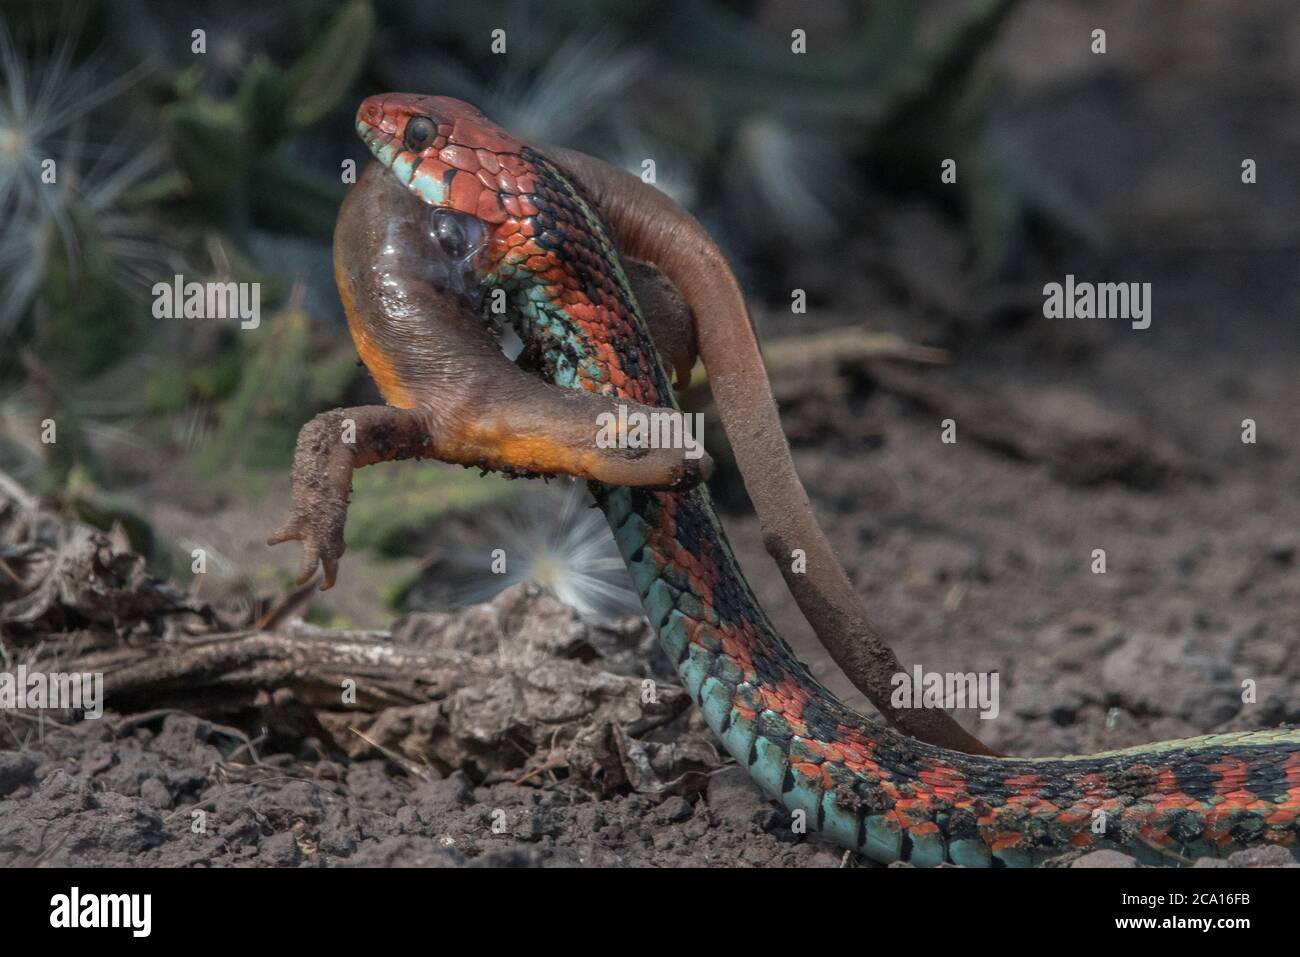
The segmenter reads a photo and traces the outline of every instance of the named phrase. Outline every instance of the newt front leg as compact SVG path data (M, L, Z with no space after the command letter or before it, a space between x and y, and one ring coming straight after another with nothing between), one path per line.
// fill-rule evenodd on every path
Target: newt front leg
M688 489L707 477L712 466L707 454L693 460L672 449L599 448L594 441L599 414L616 415L617 401L559 390L537 380L525 380L537 386L520 405L510 405L508 392L500 408L449 428L427 407L366 406L333 410L318 415L300 430L293 464L291 517L267 542L271 545L297 539L304 545L297 583L304 584L321 564L325 574L322 591L332 587L345 546L343 537L354 469L380 462L427 458L525 475L565 474L620 485L636 485L668 490Z
M303 554L296 584L304 584L315 572L318 564L324 568L323 590L331 588L336 579L339 560L345 550L343 534L352 487L353 470L376 462L435 456L435 444L416 412L385 406L365 406L327 411L313 418L299 433L293 466L291 516L282 528L268 539L269 546L296 539L302 542Z

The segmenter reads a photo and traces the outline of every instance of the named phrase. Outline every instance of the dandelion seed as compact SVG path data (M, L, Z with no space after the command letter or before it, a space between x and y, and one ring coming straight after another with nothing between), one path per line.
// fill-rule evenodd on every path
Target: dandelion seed
M83 174L79 167L90 149L82 134L92 113L136 82L140 74L136 70L105 81L103 59L95 56L73 65L74 36L65 36L41 64L25 61L4 24L0 22L0 220L6 224L0 240L0 334L10 332L27 311L42 284L59 241L71 273L76 273L82 239L78 230L93 229L113 263L117 281L131 292L150 282L150 277L177 264L178 256L155 237L156 229L141 217L125 214L118 207L125 193L159 168L165 155L159 144L142 143L129 131L122 131L115 142L96 145L95 159ZM54 184L42 181L42 164L51 158L57 161L58 176Z
M733 186L742 190L748 202L736 202L736 209L761 214L766 225L776 224L794 235L806 238L826 237L834 230L836 202L851 194L853 181L832 141L764 117L746 123L740 133L737 144L737 172ZM793 169L802 170L802 176L792 178L788 172Z
M462 583L453 590L453 598L459 605L483 602L516 583L529 582L545 589L560 601L583 614L603 616L634 613L640 605L603 514L593 508L584 482L561 480L548 486L529 488L506 508L489 514L482 523L482 538L496 547L504 547L508 556L506 575L492 575L484 563L457 562L460 568L451 572Z
M516 58L507 58L503 71L493 81L485 83L452 60L443 59L431 65L439 91L473 103L524 141L576 143L595 126L616 116L623 94L648 67L649 58L643 51L617 46L604 34L566 38L537 70L518 67Z

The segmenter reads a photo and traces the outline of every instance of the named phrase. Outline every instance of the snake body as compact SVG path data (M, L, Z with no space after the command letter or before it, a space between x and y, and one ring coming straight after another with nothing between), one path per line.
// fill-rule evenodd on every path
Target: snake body
M607 518L649 620L712 731L765 792L836 842L878 862L907 861L917 865L1027 866L1070 850L1112 847L1158 863L1272 844L1296 850L1300 826L1300 731L1287 729L1217 734L1084 756L1038 759L974 756L923 744L847 707L815 680L767 619L737 563L707 490L656 491L591 483L594 497ZM651 340L601 211L564 170L467 105L447 98L391 94L368 99L358 112L357 130L377 158L428 205L466 213L484 223L491 237L476 269L485 287L504 291L516 329L554 384L676 409L669 378ZM410 124L418 120L421 134L412 144Z

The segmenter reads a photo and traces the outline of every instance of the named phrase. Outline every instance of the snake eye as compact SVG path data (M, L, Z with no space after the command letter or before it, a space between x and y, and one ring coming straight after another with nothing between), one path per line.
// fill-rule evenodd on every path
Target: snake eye
M406 148L417 153L422 151L431 144L436 134L436 126L430 118L423 116L413 116L408 121L405 128L403 139Z

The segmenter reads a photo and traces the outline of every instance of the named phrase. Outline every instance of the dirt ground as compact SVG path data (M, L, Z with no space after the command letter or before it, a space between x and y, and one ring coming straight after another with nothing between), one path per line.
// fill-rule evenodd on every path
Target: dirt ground
M1160 30L1115 1L1025 5L1000 43L998 65L1008 79L994 134L1065 187L1110 233L1104 252L1034 247L1024 270L991 286L976 277L958 227L924 202L881 198L879 214L845 255L850 281L825 280L827 306L799 319L759 307L755 317L766 341L862 322L950 351L952 364L908 374L924 388L892 387L851 363L816 365L783 394L782 412L808 492L848 571L904 663L938 671L999 673L1002 710L990 721L963 712L962 721L996 749L1025 756L1080 753L1208 732L1300 722L1300 308L1300 179L1283 162L1300 148L1300 10L1288 4L1153 4ZM580 618L543 593L520 585L487 604L457 611L432 605L389 624L367 639L425 653L447 679L426 701L302 723L303 708L272 693L200 717L159 704L71 726L0 715L0 864L330 866L432 865L835 866L860 863L814 836L802 836L716 748L640 621ZM723 517L760 600L819 677L849 702L864 704L816 645L762 547L754 517L734 508ZM1153 324L1140 331L1119 320L1043 319L1041 286L1070 272L1085 280L1152 282ZM239 529L229 550L291 565L295 556L253 551L287 499L286 485L241 515L193 513L159 487L156 519ZM454 549L480 521L470 510L442 520L429 536ZM1113 52L1095 59L1077 37L1104 20ZM660 698L654 722L633 722L646 680ZM1291 862L1285 853L1248 852L1233 859L1240 866ZM1259 184L1240 183L1240 160L1258 159ZM941 443L941 419L956 417L958 442ZM1258 442L1242 443L1243 419L1255 420ZM735 477L720 476L724 500L735 501ZM240 680L234 669L213 685L228 693ZM1094 549L1105 549L1106 573L1093 573ZM1082 863L1124 863L1105 851ZM810 276L828 275L825 262L807 263Z

